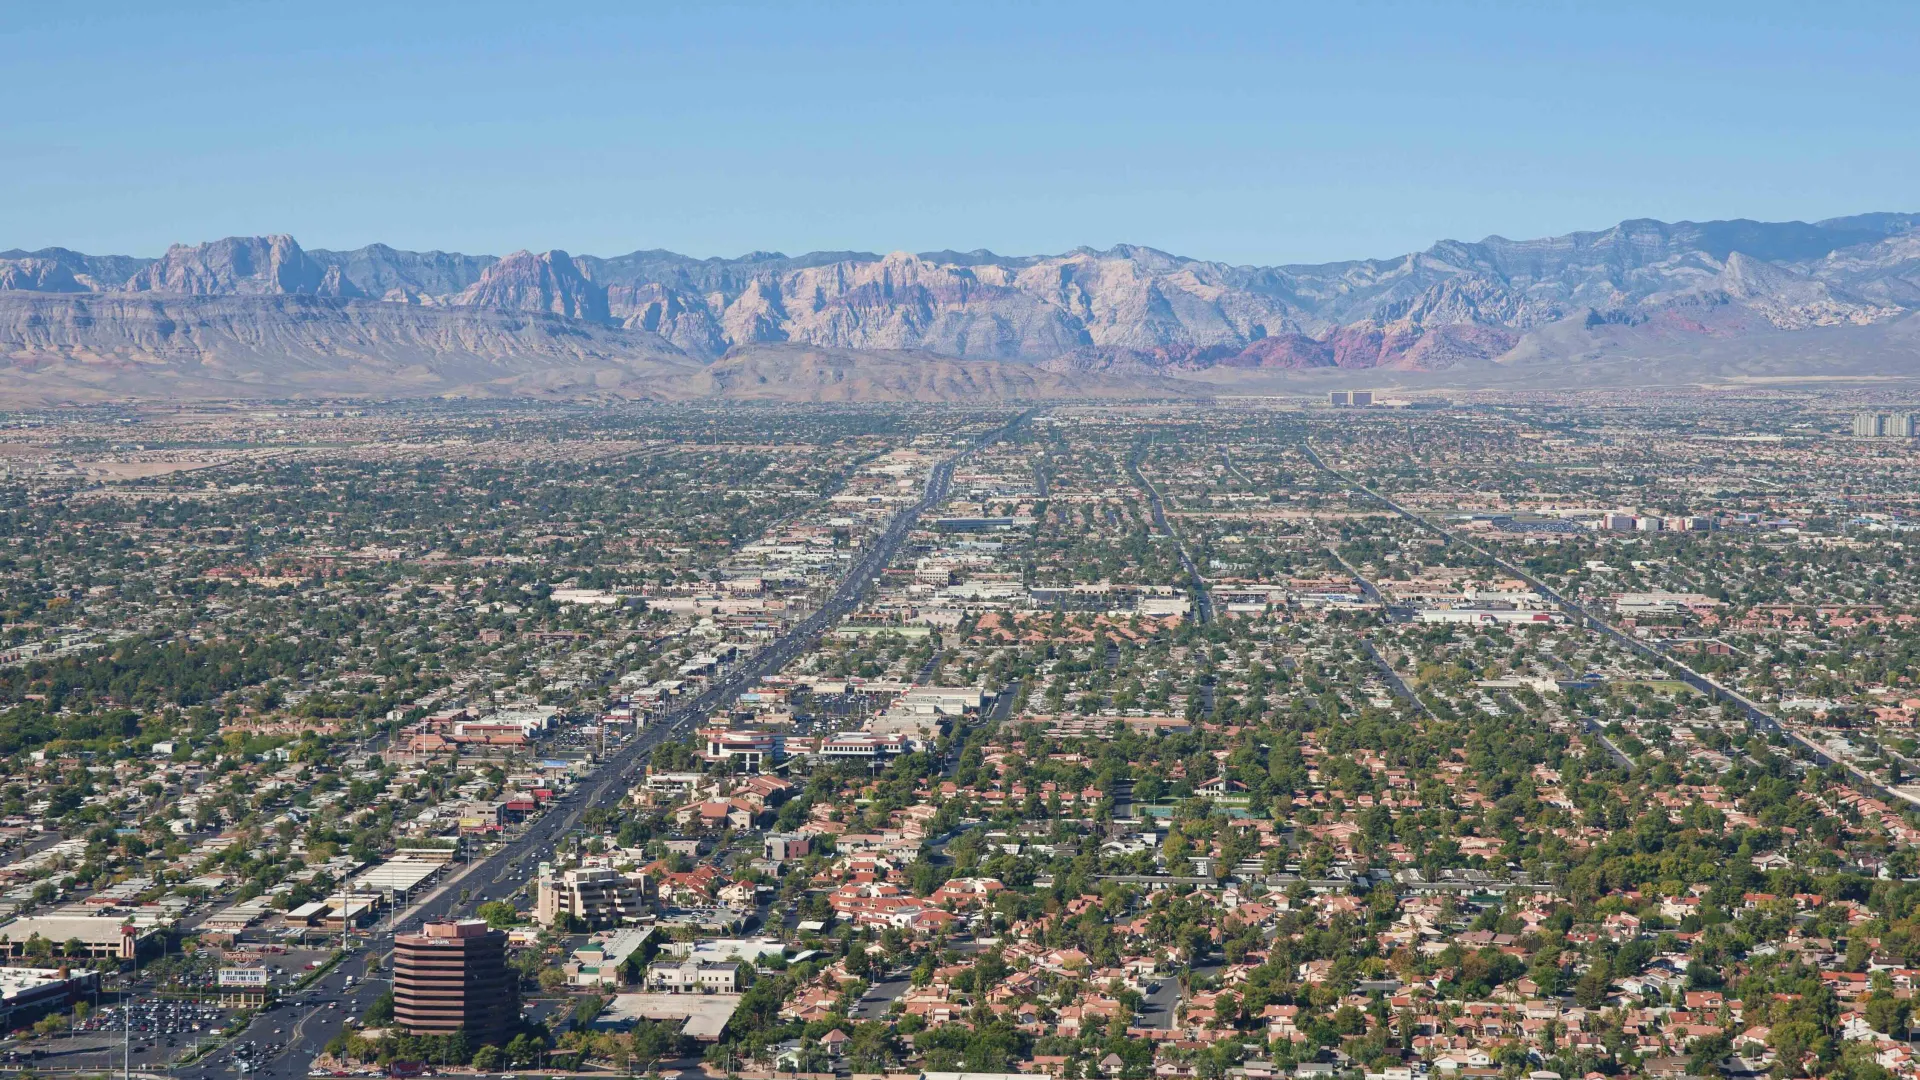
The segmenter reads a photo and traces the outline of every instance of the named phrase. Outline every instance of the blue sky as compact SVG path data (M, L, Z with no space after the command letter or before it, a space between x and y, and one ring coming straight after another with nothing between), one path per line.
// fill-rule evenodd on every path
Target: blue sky
M1396 255L1444 237L1533 236L1606 226L1625 217L1808 219L1869 210L1920 210L1919 5L1822 3L1123 3L593 3L34 3L0 0L7 105L0 120L0 245L140 254L228 234L290 232L308 247L394 246L499 253L523 246L607 255L656 246L704 256L757 250L986 248L1020 254L1128 242L1246 264Z

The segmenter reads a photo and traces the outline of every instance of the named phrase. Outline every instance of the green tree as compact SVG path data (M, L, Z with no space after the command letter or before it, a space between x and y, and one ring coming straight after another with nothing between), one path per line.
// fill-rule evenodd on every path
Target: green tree
M600 1013L605 1006L605 999L597 995L589 995L577 1001L571 1011L572 1025L577 1029L585 1029Z
M1610 976L1606 962L1597 961L1577 981L1574 988L1574 996L1576 1003L1585 1008L1598 1008L1607 998L1610 987Z
M485 920L490 928L503 929L517 925L522 921L520 913L511 903L504 901L493 901L480 905L476 912L479 917Z
M1865 1011L1865 1018L1872 1029L1896 1038L1903 1038L1911 1016L1911 1006L1909 1002L1897 999L1889 992L1881 991L1873 994L1868 1000Z

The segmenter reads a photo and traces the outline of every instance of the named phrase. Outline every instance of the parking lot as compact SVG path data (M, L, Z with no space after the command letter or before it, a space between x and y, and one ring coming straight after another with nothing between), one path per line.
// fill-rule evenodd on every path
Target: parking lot
M29 1039L10 1039L0 1044L0 1064L37 1065L44 1068L73 1069L118 1068L124 1059L134 1068L160 1068L204 1040L210 1039L232 1019L232 1011L217 1005L178 1001L137 1001L128 1006L104 1006L76 1023L68 1033Z
M136 1036L146 1036L151 1040L173 1039L216 1031L231 1019L234 1011L218 1005L185 1001L150 1000L133 1002L127 1006L110 1005L102 1007L75 1026L76 1033L100 1031L118 1034L125 1030Z

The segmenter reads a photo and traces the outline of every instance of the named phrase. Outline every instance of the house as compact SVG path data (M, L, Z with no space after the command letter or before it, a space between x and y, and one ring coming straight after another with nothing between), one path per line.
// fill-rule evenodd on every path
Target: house
M954 878L945 883L928 898L934 905L944 906L950 903L955 907L969 907L990 902L994 894L1004 890L1005 886L1000 881L990 878Z

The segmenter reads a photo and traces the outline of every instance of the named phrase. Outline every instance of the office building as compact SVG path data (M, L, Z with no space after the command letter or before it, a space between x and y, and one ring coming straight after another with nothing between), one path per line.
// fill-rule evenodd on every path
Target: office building
M717 729L703 729L699 735L705 745L704 758L710 761L731 761L739 768L749 772L757 772L764 766L770 766L784 757L785 741L783 736L768 731Z
M457 922L427 924L423 933L396 935L394 951L394 1011L396 1027L414 1035L444 1035L463 1030L473 1042L498 1042L510 1037L519 1020L518 978L506 965L507 935L476 919Z
M674 993L736 993L740 990L739 964L734 962L705 962L693 959L656 962L649 966L647 973L647 987L652 990Z
M1333 406L1348 406L1353 404L1351 391L1332 391L1329 395L1329 404Z
M593 941L574 950L565 967L570 985L588 987L616 987L621 983L621 968L644 947L654 933L654 928L635 929L631 928L614 932L601 940Z
M617 870L607 867L574 868L557 874L544 862L539 869L534 917L544 925L551 926L558 914L563 912L595 928L614 926L641 916L645 910L645 889Z
M1373 403L1373 391L1356 390L1351 392L1350 399L1352 407L1370 407Z
M909 752L913 749L913 742L902 734L878 735L863 731L840 732L821 741L818 756L825 759L858 760L871 763Z

